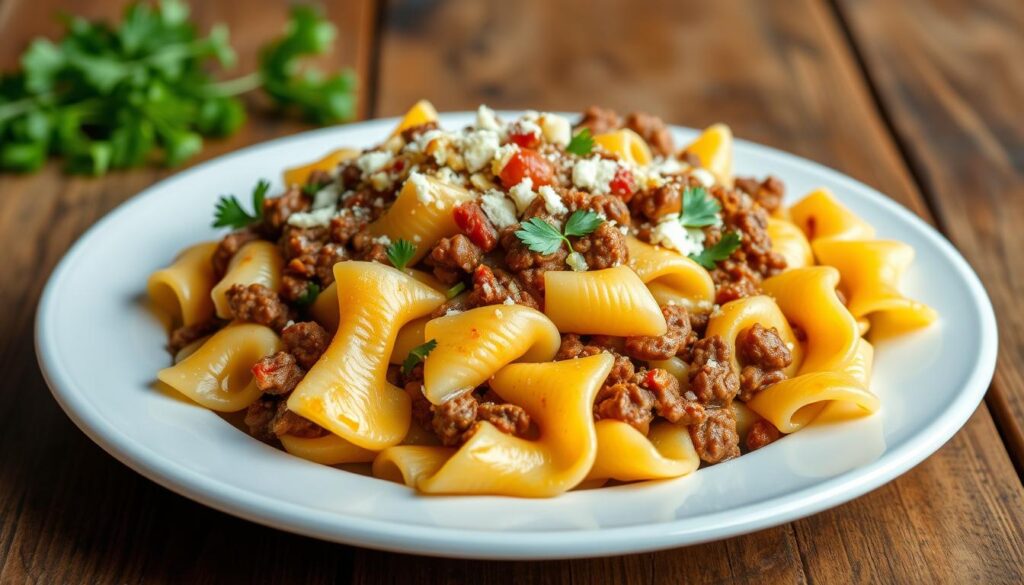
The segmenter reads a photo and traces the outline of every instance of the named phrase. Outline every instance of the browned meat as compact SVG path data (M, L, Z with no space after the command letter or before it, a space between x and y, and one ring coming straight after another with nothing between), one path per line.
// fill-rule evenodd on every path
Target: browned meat
M270 441L277 438L270 429L271 424L276 414L277 405L279 401L273 397L269 396L264 396L257 400L248 407L245 415L244 422L249 429L251 435L263 441Z
M739 390L739 380L731 364L731 349L718 335L699 340L693 345L690 369L690 389L703 405L728 406Z
M526 434L530 428L531 420L525 410L515 404L501 404L493 402L483 402L478 405L477 414L478 421L485 421L490 423L503 433L519 436Z
M761 277L745 263L729 259L719 263L710 273L716 286L716 304L723 304L738 299L756 295L760 293L760 287ZM708 246L713 245L717 240L712 243L709 239Z
M668 183L657 188L641 191L631 200L630 205L633 214L640 216L654 223L658 222L664 215L680 213L682 206L681 187L675 183Z
M654 416L653 412L654 402L652 394L635 383L625 382L604 386L597 395L594 408L594 416L596 420L611 419L624 422L646 435Z
M483 259L483 254L481 249L470 241L468 237L462 234L439 240L425 260L426 264L433 267L433 273L438 279L446 284L452 285L463 279L465 275L473 272Z
M432 429L444 445L453 446L463 443L463 435L476 423L478 403L471 393L467 393L432 407L433 414Z
M432 430L432 423L433 417L432 406L428 399L423 395L423 386L422 379L407 381L404 385L404 390L411 399L412 407L412 417L424 430Z
M435 130L439 128L437 121L431 121L404 129L401 133L403 140L407 143L414 141L421 135L431 130Z
M548 255L533 252L513 234L518 225L503 231L501 239L502 246L505 250L505 260L509 270L523 283L531 294L542 299L544 295L544 273L550 270L563 270L567 268L565 261L568 253L564 246L559 248L556 252Z
M629 259L629 255L625 236L609 222L604 222L590 234L578 238L573 244L573 249L583 255L589 269L596 270L627 264Z
M272 197L264 200L263 209L264 226L268 232L275 235L281 233L286 224L289 217L294 213L308 210L311 203L310 197L306 195L300 187L292 186L281 197Z
M766 420L759 420L752 425L747 434L745 442L746 447L749 451L753 451L765 446L777 440L781 437L780 431L770 422Z
M333 180L331 174L327 171L319 169L314 169L309 175L305 184L322 188L330 184Z
M227 292L227 299L232 316L237 320L258 323L279 331L284 327L290 318L290 314L288 306L282 302L277 293L259 284L244 285L235 284Z
M282 275L282 283L279 291L279 295L285 302L293 303L297 301L305 295L313 283L311 279L300 276L296 276L287 272Z
M671 422L686 425L699 424L705 419L705 410L703 405L694 400L685 400L680 394L680 388L678 380L665 369L656 368L637 373L636 378L640 386L651 393L654 403L655 413Z
M331 337L324 328L314 321L307 321L293 324L285 328L281 333L282 340L287 351L294 356L299 365L308 370L317 362L330 343Z
M343 246L333 243L329 243L322 246L316 255L315 264L315 276L320 282L322 288L325 288L334 282L334 277L333 268L336 263L342 262L348 259L347 251Z
M315 423L287 409L286 402L283 400L278 403L277 412L270 426L274 435L278 437L285 435L289 435L302 438L317 438L328 435L328 431Z
M294 390L306 373L298 364L295 356L285 351L281 351L262 358L252 366L252 371L257 388L262 392L266 394L278 395L287 394Z
M751 177L737 177L735 180L735 187L745 192L754 198L754 200L770 213L776 211L780 206L785 193L785 187L782 181L774 176L770 175L760 182Z
M735 416L731 408L707 409L707 417L702 423L690 426L689 431L695 449L702 461L709 463L717 463L740 456L739 443L739 438L736 428Z
M239 249L249 242L259 239L259 235L251 229L246 228L242 230L236 231L225 235L220 242L212 257L214 271L218 278L223 276L231 259Z
M195 341L205 336L215 333L225 322L215 319L205 321L186 326L182 326L173 330L169 338L168 349L172 355L178 353L181 349Z
M365 228L368 223L368 216L360 216L350 208L344 210L331 219L328 229L331 241L341 245L346 245L358 233Z
M615 130L621 127L622 123L617 113L613 110L591 105L583 112L582 119L577 123L577 128L588 128L592 134L599 134Z
M578 210L590 210L619 225L629 225L631 218L629 207L621 198L614 195L592 194L574 189L560 187L555 189L570 212ZM544 202L542 198L537 198L531 205L524 214L524 219L532 216L553 217L546 213ZM567 214L561 214L556 217L559 221L566 219Z
M785 259L779 254L772 251L771 241L767 232L768 214L765 209L757 205L752 197L740 190L732 190L717 186L712 188L711 194L720 200L722 207L722 215L724 226L728 229L740 232L742 236L740 248L733 254L732 259L748 264L751 270L764 278L773 275L785 268ZM718 242L719 237L713 233L718 228L712 228L708 230L708 245Z
M593 336L588 343L584 343L580 335L574 334L563 334L562 343L554 359L561 360L592 356L605 352L611 353L615 359L613 367L605 381L605 386L632 381L635 373L635 367L632 361L606 345L600 345L594 341L597 336Z
M775 328L765 328L757 322L752 327L742 330L736 338L737 357L743 367L740 373L740 388L739 399L746 401L750 399L757 393L787 377L783 370L792 363L792 355Z
M473 273L473 287L467 298L468 307L476 307L503 303L509 298L513 303L539 309L539 304L532 294L527 291L517 279L501 269L492 269L486 265L480 264Z
M655 153L664 156L670 156L675 150L674 144L670 131L660 118L643 112L634 112L627 115L625 125L643 138Z
M326 229L321 227L307 228L300 228L293 226L287 226L283 229L279 245L285 260L302 259L315 256L328 238L328 233ZM303 261L311 263L311 261Z
M290 435L305 438L317 438L329 434L325 429L287 409L285 397L265 395L251 405L247 410L244 421L253 436L264 441L274 441L282 435Z
M691 331L690 318L686 309L679 305L664 305L661 309L668 326L667 334L660 336L640 336L626 338L624 350L626 354L633 358L647 361L668 359L685 352Z

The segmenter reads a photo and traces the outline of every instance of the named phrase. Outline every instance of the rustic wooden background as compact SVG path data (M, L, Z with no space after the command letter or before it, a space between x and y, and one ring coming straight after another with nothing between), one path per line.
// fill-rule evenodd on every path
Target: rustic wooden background
M32 343L34 308L49 272L75 238L108 210L172 171L148 168L97 179L62 176L54 164L35 176L0 176L0 246L6 265L0 284L0 522L0 583L243 583L668 582L956 582L1019 583L1024 581L1024 260L1024 13L1021 0L835 0L603 1L575 4L545 1L336 0L326 7L342 34L332 64L353 64L362 82L360 117L395 116L420 97L428 97L442 110L461 110L485 102L494 107L578 110L595 101L620 109L643 108L690 127L726 120L738 135L822 162L885 192L936 225L962 250L988 287L1000 321L1000 361L989 395L962 431L937 453L903 477L842 507L790 524L726 541L659 553L566 562L497 563L442 560L375 552L297 537L214 512L155 485L113 460L76 429L51 398L37 369ZM123 3L111 0L0 0L0 68L11 68L28 38L58 32L51 15L60 9L113 18ZM220 1L191 2L200 23L228 22L245 71L254 65L256 47L281 27L288 3L274 0ZM305 127L257 114L238 136L206 147L203 159Z

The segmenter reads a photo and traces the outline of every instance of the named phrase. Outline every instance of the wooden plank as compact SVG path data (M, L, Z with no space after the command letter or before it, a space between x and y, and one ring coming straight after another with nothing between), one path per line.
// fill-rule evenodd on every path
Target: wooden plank
M646 109L674 122L699 127L721 120L731 123L738 136L775 146L832 166L874 186L929 220L928 209L879 113L831 10L820 1L762 2L753 1L624 3L605 1L576 6L532 0L514 3L461 0L430 2L408 0L389 3L383 19L378 113L395 116L419 98L430 98L440 110L470 110L482 101L496 108L527 108L577 111L595 102L622 110ZM926 575L940 582L967 580L981 573L997 581L1021 579L1024 495L984 405L949 445L904 477L847 505L786 526L724 542L648 555L543 564L551 582L592 581L606 576L618 582L730 582L753 578L770 582L915 581ZM488 564L407 557L393 564L397 572L384 578L373 568L387 563L388 554L358 551L355 556L357 582L454 582L473 575L477 582L530 581L537 578L536 564Z
M999 364L988 403L1023 475L1024 471L1024 294L1024 261L1019 252L1024 249L1024 126L1020 111L1024 93L1024 4L1015 0L982 0L977 2L916 0L894 3L882 0L842 1L837 3L862 54L867 73L894 130L904 154L947 235L959 247L978 272L992 298L1000 324Z
M0 279L0 331L0 366L4 372L4 389L0 396L0 510L0 583L103 583L126 582L211 583L241 582L324 583L352 570L349 549L264 528L199 506L150 482L115 461L81 434L54 403L36 367L32 346L34 310L41 290L51 269L78 236L111 208L174 170L144 169L115 173L101 179L63 176L55 164L31 176L0 175L0 243L9 277ZM240 3L192 3L196 18L204 28L221 21L229 24L241 61L234 75L253 70L258 45L281 31L288 5L271 0ZM321 61L326 65L356 64L359 77L365 85L372 54L376 9L374 0L338 0L325 7L340 30L336 51ZM68 3L57 0L1 0L0 28L5 34L0 50L0 67L11 67L26 42L36 34L58 32L49 18L59 9L68 9ZM309 128L304 123L274 119L258 106L247 126L231 139L209 142L199 160L283 134ZM96 0L73 3L76 14L113 17L121 4Z

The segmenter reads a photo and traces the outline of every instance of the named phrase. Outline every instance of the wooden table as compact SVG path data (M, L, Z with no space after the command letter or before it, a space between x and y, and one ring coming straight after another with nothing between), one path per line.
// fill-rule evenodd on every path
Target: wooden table
M327 61L354 65L362 82L360 117L395 116L420 97L428 97L442 110L462 110L484 102L494 107L578 110L594 102L624 110L635 108L658 113L671 122L697 127L726 120L738 135L822 162L879 189L937 226L961 249L988 287L1000 321L1000 362L988 396L962 431L933 456L896 481L839 508L772 529L717 543L651 554L562 562L503 563L444 560L389 554L315 541L256 525L205 508L149 482L115 461L76 429L53 401L38 371L32 346L34 308L49 272L75 239L108 210L172 171L147 168L97 179L63 176L55 164L32 176L0 176L0 248L6 265L0 288L0 368L4 373L0 416L0 582L203 583L245 582L472 583L511 582L940 582L1021 583L1024 577L1024 259L1024 16L1020 0L748 0L562 3L547 1L336 0L327 9L341 30L339 51ZM60 7L93 16L116 14L119 3L100 0L0 0L0 67L10 68L27 39L58 30L50 16ZM285 2L192 2L200 23L228 22L245 71L253 67L257 46L283 26ZM243 131L229 140L207 144L203 158L304 128L257 114Z

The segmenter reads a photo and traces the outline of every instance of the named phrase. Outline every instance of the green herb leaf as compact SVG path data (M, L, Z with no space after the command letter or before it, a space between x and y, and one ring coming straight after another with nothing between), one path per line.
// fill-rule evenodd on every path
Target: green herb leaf
M548 222L538 217L534 217L521 224L520 229L515 232L516 237L533 252L548 255L555 253L562 245L565 238L557 229Z
M569 143L566 147L567 152L581 156L585 156L591 153L594 146L594 142L589 128L584 128L572 137Z
M389 245L386 250L386 256L393 266L399 270L404 270L409 262L415 254L417 249L415 245L409 241L400 239Z
M451 299L457 296L461 293L466 289L466 284L463 282L458 282L453 286L446 291L446 298L450 300Z
M424 361L429 354L437 347L437 341L432 339L411 350L402 365L402 372L406 375L410 375L415 366Z
M564 232L565 236L584 236L590 234L600 226L605 220L595 212L591 210L576 210L569 218L565 225Z
M717 224L720 220L718 216L721 206L717 199L711 196L704 187L686 187L683 192L682 212L679 217L679 223L685 227L703 227Z
M316 300L321 291L320 286L314 282L310 282L307 286L306 290L296 300L296 304L301 308L310 307Z
M234 195L222 196L216 204L213 227L229 227L237 229L262 221L263 217L263 206L266 194L270 187L270 182L261 179L254 188L252 195L253 213L251 214L244 209L239 201Z
M717 262L722 261L730 257L733 252L740 246L741 240L741 235L737 232L727 232L722 237L714 246L705 249L698 254L691 254L689 257L708 270L714 269Z

